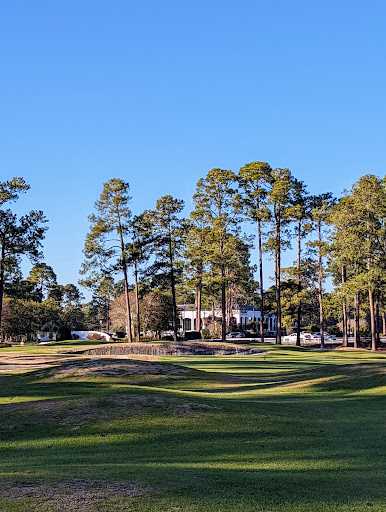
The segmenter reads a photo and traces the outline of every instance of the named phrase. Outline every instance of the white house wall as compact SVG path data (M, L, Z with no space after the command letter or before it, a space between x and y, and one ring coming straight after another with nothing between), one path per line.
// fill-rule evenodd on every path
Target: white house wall
M255 310L247 311L237 310L233 310L232 315L235 319L238 326L245 327L253 320L258 321L260 318L260 312ZM196 330L196 309L185 309L182 307L179 311L181 319L184 325L184 330ZM264 316L264 322L268 324L268 330L275 330L276 326L276 317L270 313ZM201 312L202 326L206 325L205 319L212 316L212 310L202 310ZM221 310L215 310L215 317L221 318Z

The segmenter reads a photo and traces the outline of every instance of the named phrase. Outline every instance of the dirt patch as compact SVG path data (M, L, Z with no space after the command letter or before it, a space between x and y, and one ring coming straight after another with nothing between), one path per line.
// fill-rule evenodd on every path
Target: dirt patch
M114 483L113 484L96 480L69 479L61 481L54 485L46 483L18 483L10 486L3 489L2 494L3 496L13 500L31 498L39 502L35 507L28 508L33 511L72 512L89 512L92 508L102 504L108 505L107 500L116 508L123 511L130 510L130 499L143 495L146 489L136 484Z

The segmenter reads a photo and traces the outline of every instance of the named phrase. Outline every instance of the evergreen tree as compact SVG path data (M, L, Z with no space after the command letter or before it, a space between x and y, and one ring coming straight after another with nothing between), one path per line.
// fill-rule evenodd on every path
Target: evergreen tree
M276 303L276 315L277 319L276 326L276 343L281 345L281 332L282 328L281 321L281 254L283 249L289 246L289 237L288 226L291 221L291 195L293 187L293 179L289 170L277 168L272 170L272 185L269 191L268 199L268 203L271 209L272 227L269 238L266 244L267 249L271 251L274 255L275 277Z
M0 210L0 324L1 326L2 306L5 280L7 276L11 275L18 267L21 256L26 256L33 262L37 262L42 256L40 248L47 228L43 225L47 222L41 211L32 211L28 214L23 216L19 219L9 210Z
M153 232L151 218L148 214L143 213L143 214L135 216L130 223L130 228L131 242L127 246L127 251L129 256L129 260L134 270L135 292L136 318L136 331L137 341L140 342L141 330L140 310L139 291L139 278L140 266L147 262L150 257L150 248L153 241Z
M183 246L187 231L187 224L185 220L178 217L184 206L184 202L168 195L162 197L157 201L155 210L147 213L152 225L153 237L152 248L154 259L152 266L147 271L147 275L152 277L153 287L170 290L172 298L173 324L174 341L177 341L178 319L176 299L176 284L182 273L182 263L181 259Z
M309 247L316 249L317 253L318 285L319 319L319 324L321 339L321 346L324 347L324 323L323 300L323 285L325 272L323 259L326 255L328 251L327 236L329 228L327 223L330 215L331 208L335 203L335 199L331 193L324 193L310 198L312 211L311 216L314 229L317 235L317 239L308 243Z
M376 349L379 330L377 307L385 281L383 276L386 262L386 194L385 181L373 175L365 175L356 182L349 193L341 200L335 208L331 220L334 224L334 236L333 245L336 261L340 263L341 271L343 308L343 322L344 344L347 344L347 295L354 292L355 328L357 332L359 321L359 299L361 290L367 289L370 319L371 345L372 350Z
M91 224L90 231L86 238L84 252L86 259L81 270L81 274L89 274L90 283L95 282L97 278L103 275L112 275L116 273L123 275L126 305L127 330L129 342L132 342L132 335L130 303L129 299L128 268L127 239L130 228L130 221L131 213L129 206L131 199L129 195L129 184L121 179L113 178L104 184L102 193L99 200L95 204L96 214L90 215L89 219Z
M264 312L263 268L263 234L262 227L270 218L270 211L268 207L267 202L269 191L272 186L272 169L266 162L252 162L241 168L239 172L239 182L242 191L238 200L246 218L255 224L257 229L259 268L259 276L260 284L259 288L260 294L260 333L261 341L264 342L264 330L263 326Z
M206 275L207 266L207 259L209 228L204 224L200 218L195 219L195 210L191 214L191 221L187 236L185 249L186 273L186 283L189 289L194 290L195 294L196 320L196 330L200 332L202 324L201 318L202 300L202 293Z
M53 290L57 285L57 277L52 267L43 262L37 264L31 269L29 274L28 281L34 286L34 290L36 294L38 302L44 301L49 295L51 290Z
M211 267L214 276L218 275L221 294L222 330L222 340L226 340L226 295L228 280L227 271L234 260L236 245L236 240L238 215L233 201L237 190L237 177L232 171L215 168L210 171L205 178L198 181L196 193L193 198L195 205L195 218L208 227L207 260Z
M299 181L294 178L293 181L293 191L291 201L292 207L290 211L290 215L295 223L295 235L297 239L296 283L296 293L294 294L297 298L297 313L296 318L297 330L296 328L297 336L296 345L300 346L301 319L302 317L302 270L306 269L302 263L302 241L312 228L310 216L310 205L309 196L307 195L306 188L303 182Z

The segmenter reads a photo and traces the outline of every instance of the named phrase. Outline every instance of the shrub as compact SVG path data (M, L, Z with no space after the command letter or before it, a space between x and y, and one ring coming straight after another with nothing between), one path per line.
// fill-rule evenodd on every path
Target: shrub
M71 331L68 326L60 326L56 334L56 341L60 341L71 340L72 338Z
M332 326L328 328L328 333L337 337L341 337L344 335L338 326Z

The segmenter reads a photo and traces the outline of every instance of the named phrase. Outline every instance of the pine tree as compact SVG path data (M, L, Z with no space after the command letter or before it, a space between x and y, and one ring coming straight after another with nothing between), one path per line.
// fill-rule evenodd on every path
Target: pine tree
M131 212L129 206L131 199L129 195L129 184L121 179L113 178L104 184L100 199L95 202L96 213L89 216L91 226L86 238L84 252L86 259L82 266L81 274L87 274L95 282L104 275L112 275L118 273L123 275L126 311L128 341L132 343L132 326L129 296L128 269L127 238L130 227Z
M321 339L321 347L324 347L324 323L323 300L323 287L325 271L324 268L324 258L328 252L327 233L329 229L327 224L332 206L335 204L335 199L331 193L324 193L310 198L312 212L311 215L313 225L317 238L314 240L308 243L309 247L314 248L317 253L318 285L319 319L319 324Z
M10 210L0 211L0 324L1 326L2 306L5 280L7 275L11 275L18 267L21 256L27 256L32 262L36 263L42 256L40 249L45 233L47 229L45 225L47 221L41 211L32 211L28 214L23 216L19 219Z
M174 341L177 341L178 321L176 298L176 284L182 274L182 263L181 259L182 255L184 241L187 234L187 224L185 220L178 217L184 206L184 201L173 198L171 195L166 195L157 200L156 207L154 211L147 213L151 222L152 230L153 242L151 246L154 258L152 266L147 269L147 275L152 277L153 286L162 289L169 289L172 295L173 327L173 333Z
M208 172L206 178L198 180L196 192L193 198L195 205L195 218L208 227L208 246L206 261L210 264L214 277L218 275L221 292L222 332L222 340L226 340L226 310L227 270L234 257L235 239L233 235L237 234L237 222L238 218L234 203L234 198L237 188L237 177L232 171L215 168Z
M263 234L262 230L263 226L270 218L270 211L267 204L269 191L272 186L272 169L266 162L252 162L241 168L239 172L239 181L242 192L237 200L243 212L245 217L256 225L257 229L259 267L259 277L260 283L259 287L260 295L260 333L261 341L264 342L264 329L263 325L264 313L263 267Z
M271 209L272 227L269 238L266 244L267 249L271 251L274 255L275 277L276 305L276 344L281 344L281 334L282 329L281 320L281 254L283 249L289 246L289 237L288 226L291 221L290 212L291 214L291 196L293 185L293 179L289 170L277 168L272 170L272 183L268 197L268 203Z
M186 277L186 283L189 289L194 290L195 294L196 320L196 330L200 332L202 323L201 321L202 295L206 272L208 269L207 255L208 249L209 229L203 221L198 217L196 220L196 211L191 212L191 220L186 242L184 257L186 263L185 267Z
M304 267L302 264L302 241L312 228L310 216L310 203L306 188L303 182L299 181L294 178L293 181L293 191L291 201L292 207L290 211L290 215L295 223L295 235L297 239L296 284L296 296L298 297L297 304L297 311L296 320L297 328L296 330L297 334L296 345L300 346L301 319L302 317L302 302L301 298L302 286L302 271Z
M57 285L57 277L52 267L43 262L37 264L30 270L29 275L27 279L34 287L35 294L38 298L38 302L44 301L50 293Z

